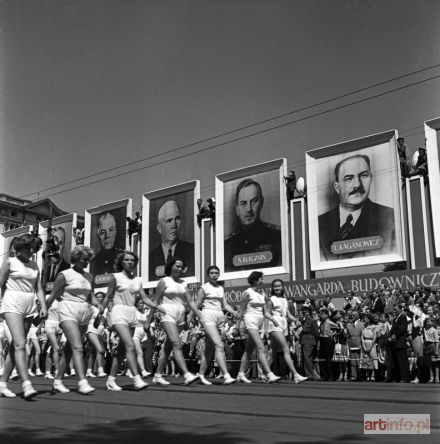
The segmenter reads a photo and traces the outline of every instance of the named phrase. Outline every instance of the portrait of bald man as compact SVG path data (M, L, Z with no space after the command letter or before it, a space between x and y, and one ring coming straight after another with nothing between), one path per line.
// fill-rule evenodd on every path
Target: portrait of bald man
M181 239L181 235L184 223L181 210L178 204L175 200L167 200L160 208L157 215L157 220L155 230L160 238L160 242L158 246L149 252L149 280L157 280L161 278L165 275L165 264L175 256L183 258L188 266L186 276L194 276L195 272L194 247L193 243Z
M321 260L333 260L392 253L396 251L396 241L394 209L374 202L370 198L371 185L374 179L369 156L362 154L357 154L344 158L335 165L333 188L339 200L339 205L319 216L319 239L321 254ZM350 251L350 247L343 247L343 243L349 246L352 239L370 239L371 247L360 251Z

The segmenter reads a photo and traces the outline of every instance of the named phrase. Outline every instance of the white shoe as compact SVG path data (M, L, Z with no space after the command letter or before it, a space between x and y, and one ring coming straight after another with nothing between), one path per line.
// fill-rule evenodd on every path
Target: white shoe
M134 377L130 369L128 369L126 373L126 377L127 376L131 379L135 378Z
M146 371L145 369L143 372L142 370L142 374L141 374L143 378L146 378L151 375L151 373Z
M4 368L1 368L0 371L0 376L3 376L4 370Z
M156 384L163 386L167 386L171 384L170 382L166 380L161 376L154 376L152 381L155 385Z
M30 399L37 395L37 391L35 390L30 382L24 383L23 388L23 395L24 399Z
M75 369L72 369L70 373L70 376L75 376L76 374L76 373Z
M202 375L198 374L200 381L203 385L207 385L208 386L213 384L208 380L206 379L204 375Z
M48 379L53 380L54 378L54 376L50 373L46 373L45 375L45 379Z
M10 389L8 389L6 384L5 383L2 383L1 387L0 385L0 396L8 398L15 398L16 396L15 392L14 394Z
M64 385L60 380L59 382L55 381L54 380L53 386L53 390L62 394L65 394L70 392L70 390L64 386Z
M225 376L224 379L223 385L228 385L232 384L237 380L233 378L229 375L227 376Z
M87 371L86 374L86 378L96 378L96 375L91 372L93 371Z
M304 376L298 375L294 377L294 382L297 384L305 381L309 378Z
M115 381L111 381L107 380L106 385L107 390L114 391L122 391L122 387L118 386Z
M30 368L28 371L28 375L32 377L36 376L35 375Z
M98 375L96 375L100 378L108 376L106 375L108 374L103 371L105 370L99 369L98 370Z
M37 369L35 373L36 376L43 376L43 372L39 369Z
M185 376L184 377L184 385L189 385L193 383L194 382L199 379L199 375L195 375L191 373L189 373ZM207 382L209 382L208 380Z
M277 376L272 372L267 375L267 379L269 383L273 383L277 382L282 378L279 376Z
M265 382L269 381L268 380L268 378L264 375L262 375L258 378Z
M239 383L240 382L248 384L252 383L252 381L251 381L243 374L241 375L239 374L236 379Z
M96 390L95 389L95 388L90 385L87 381L83 382L81 381L79 384L78 392L82 394L89 394Z
M12 380L17 380L19 377L17 370L16 371L15 367L10 376L11 381Z
M137 391L141 390L148 387L149 385L147 382L143 381L139 374L138 376L134 378L134 386Z

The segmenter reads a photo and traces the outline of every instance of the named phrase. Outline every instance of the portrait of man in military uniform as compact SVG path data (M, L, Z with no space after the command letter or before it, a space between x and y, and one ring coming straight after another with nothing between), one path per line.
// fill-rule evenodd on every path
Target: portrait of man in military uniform
M281 238L281 231L279 226L267 223L261 220L261 214L264 204L264 198L261 185L255 180L250 178L246 178L239 183L236 189L235 196L235 216L237 220L236 230L226 237L224 244L224 257L225 271L229 272L242 270L268 268L282 265Z

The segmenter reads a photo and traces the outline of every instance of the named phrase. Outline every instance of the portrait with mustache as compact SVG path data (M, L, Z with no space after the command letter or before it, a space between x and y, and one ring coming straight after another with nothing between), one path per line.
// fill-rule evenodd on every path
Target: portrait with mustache
M369 199L373 179L370 158L363 154L357 154L344 158L335 165L335 178L333 186L339 200L339 205L327 212L319 216L319 228L321 259L326 260L346 259L348 258L390 253L396 250L395 234L394 209L374 202ZM337 241L366 238L377 236L382 238L383 244L380 248L364 251L350 252L342 254L334 254L331 249L332 244Z
M194 256L194 244L183 240L180 238L183 221L181 210L177 202L173 200L168 200L160 208L158 212L156 229L160 237L160 245L156 248L152 250L149 256L149 280L157 280L165 275L165 266L168 261L171 261L174 256L184 258L187 265L186 275L189 276L195 275Z

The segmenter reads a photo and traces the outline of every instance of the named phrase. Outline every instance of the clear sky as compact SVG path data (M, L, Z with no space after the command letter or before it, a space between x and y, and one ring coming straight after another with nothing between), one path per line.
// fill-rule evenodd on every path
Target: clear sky
M284 156L298 175L305 175L304 151L396 128L405 139L412 153L424 142L423 121L440 116L440 66L432 68L408 77L226 136L183 149L179 147L306 107L374 84L440 64L440 2L436 0L321 1L306 0L262 1L180 0L4 0L0 2L0 192L33 199L49 196L60 208L82 214L84 209L127 197L133 198L133 211L139 211L142 193L200 178L202 198L214 195L214 176L219 173ZM309 116L429 78L438 78L315 117ZM258 131L303 118L300 122L255 135ZM60 191L108 177L112 178L65 192ZM132 164L100 175L96 173L128 163ZM61 187L57 186L87 176L91 177ZM236 142L231 139L251 135Z

